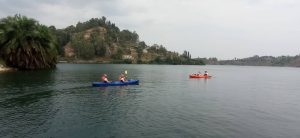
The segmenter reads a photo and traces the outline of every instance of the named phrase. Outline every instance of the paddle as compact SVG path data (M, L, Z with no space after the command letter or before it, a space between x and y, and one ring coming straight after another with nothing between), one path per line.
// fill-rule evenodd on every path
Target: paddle
M124 72L126 79L128 77L128 73L126 69Z

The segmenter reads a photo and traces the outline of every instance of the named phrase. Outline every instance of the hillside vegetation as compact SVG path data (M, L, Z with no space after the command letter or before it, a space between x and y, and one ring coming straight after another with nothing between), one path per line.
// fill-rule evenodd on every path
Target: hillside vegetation
M105 17L100 18L93 18L88 21L84 22L80 22L76 24L76 26L71 25L63 29L57 29L53 26L49 27L56 36L59 47L58 51L61 56L60 60L67 60L72 62L81 61L93 61L103 63L133 63L156 64L204 64L203 60L195 59L191 59L191 54L187 51L185 51L181 54L174 52L168 51L164 46L156 44L149 46L145 42L140 40L138 34L134 31L126 30L121 30L113 23L107 21Z
M13 16L9 16L5 18L0 19L0 56L8 67L10 67L27 70L39 69L54 68L57 62L57 48L55 36L51 32L48 27L40 24L35 20L31 18L27 18L26 16L17 15Z
M256 55L251 57L246 58L229 60L222 60L218 61L216 58L212 59L201 59L203 60L208 64L228 65L240 65L259 66L285 66L300 67L300 55L292 56L281 56L277 57L269 56L260 56Z

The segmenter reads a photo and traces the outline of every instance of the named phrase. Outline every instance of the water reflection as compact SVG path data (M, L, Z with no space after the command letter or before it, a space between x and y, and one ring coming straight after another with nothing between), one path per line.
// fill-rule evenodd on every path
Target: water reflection
M40 102L38 101L43 98L47 98L51 97L51 96L53 92L54 91L50 90L48 91L43 91L38 93L34 93L26 94L21 96L11 97L13 98L8 98L0 102L0 107L6 108L21 107L25 107L36 102Z
M266 68L257 67L249 69L243 67L209 66L205 68L219 78L190 80L188 74L197 70L204 70L202 66L171 66L149 65L107 65L89 64L85 65L59 64L57 70L53 71L5 73L0 74L0 136L5 137L202 137L208 137L212 136L221 137L241 137L245 136L258 137L297 137L299 125L299 93L300 85L296 85L299 81L299 69L287 69L290 73L281 74L286 68ZM117 87L106 87L96 88L91 86L92 81L97 81L103 72L109 74L111 79L118 77L120 71L128 69L128 79L139 79L141 83L137 85ZM260 79L252 78L259 73Z
M128 94L128 90L126 90L130 87L128 86L114 86L112 87L98 87L96 88L102 95L107 96L124 96Z
M1 136L8 137L21 137L30 136L34 134L41 133L39 126L44 125L47 121L49 119L55 116L56 111L53 107L53 101L52 97L54 92L51 88L54 82L54 77L55 71L51 70L41 70L43 71L31 72L33 71L19 72L15 72L1 73L0 76L1 77L0 84L0 111L1 109L0 118L1 125L3 127L0 131ZM46 127L42 129L46 129Z

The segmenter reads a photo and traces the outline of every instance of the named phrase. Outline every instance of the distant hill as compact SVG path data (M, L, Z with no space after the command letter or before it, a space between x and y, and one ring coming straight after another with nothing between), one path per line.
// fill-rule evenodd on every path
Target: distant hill
M216 60L215 59L213 63L212 60L202 59L208 64L227 65L240 65L259 66L287 66L296 67L300 67L300 55L292 56L281 56L277 57L269 56L260 56L256 55L251 57L241 59L225 60L219 60L221 61Z
M93 61L103 63L134 63L157 64L204 64L203 60L197 59L192 59L190 54L187 50L182 54L175 52L168 51L164 46L156 44L149 46L145 42L140 40L139 35L135 31L125 30L121 30L113 23L107 21L105 17L100 18L93 18L88 21L84 22L78 22L75 26L71 25L63 29L57 29L53 26L49 27L53 32L56 36L57 41L59 46L58 49L61 56L60 60L66 60L71 62L82 61Z

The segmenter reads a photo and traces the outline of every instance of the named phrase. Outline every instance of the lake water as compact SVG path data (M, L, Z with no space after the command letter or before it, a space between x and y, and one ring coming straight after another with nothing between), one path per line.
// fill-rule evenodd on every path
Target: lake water
M300 138L300 68L275 67L227 66L192 66L170 65L117 65L95 64L59 64L56 70L0 73L0 137L90 137L113 138L126 137L134 138L147 137L152 138L156 137L163 138L201 137L228 138ZM91 87L91 82L99 80L101 75L105 73L109 74L109 79L114 80L118 77L119 73L124 70L128 70L128 78L140 80L140 85L98 88ZM199 71L204 72L206 70L214 77L210 79L189 79L188 74Z

